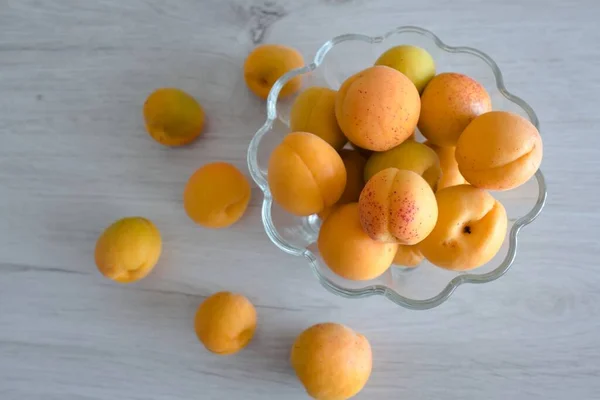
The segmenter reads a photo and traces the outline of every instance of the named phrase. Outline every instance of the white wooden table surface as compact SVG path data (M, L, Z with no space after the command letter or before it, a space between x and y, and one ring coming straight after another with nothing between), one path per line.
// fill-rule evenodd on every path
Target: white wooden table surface
M342 322L367 335L374 350L374 368L370 381L358 399L600 399L600 299L599 130L600 4L595 0L451 0L414 2L357 0L335 1L152 0L0 0L0 400L58 400L301 399L306 397L287 362L293 338L307 326L324 321ZM329 294L316 281L304 260L282 254L265 236L259 216L260 193L256 187L246 218L229 230L207 231L189 222L181 206L181 191L189 175L204 162L230 160L245 171L245 149L255 129L263 123L264 106L245 89L240 66L255 42L273 42L294 45L309 57L326 38L346 32L377 34L399 25L419 25L432 30L450 44L474 46L489 53L503 70L508 88L531 103L540 118L545 148L543 168L549 184L549 202L541 217L524 231L516 263L504 278L483 286L463 286L440 308L422 312L405 310L380 297L351 301ZM143 215L158 223L164 238L164 254L155 272L143 282L126 287L101 278L92 261L96 237L112 221L125 215ZM211 355L197 342L192 326L194 311L203 298L218 290L241 291L256 303L260 321L256 338L246 350L231 358ZM142 128L141 107L147 93L159 86L179 86L194 95L205 107L209 122L203 138L186 148L171 151L150 140Z

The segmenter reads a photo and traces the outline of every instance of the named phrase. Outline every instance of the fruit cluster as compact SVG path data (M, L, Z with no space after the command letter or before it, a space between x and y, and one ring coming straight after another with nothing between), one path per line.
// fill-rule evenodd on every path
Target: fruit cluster
M458 270L476 268L489 260L498 251L506 233L507 219L504 207L485 190L509 190L527 181L539 167L543 150L539 133L528 121L516 115L491 111L491 100L483 87L471 78L453 73L435 75L434 61L425 50L410 46L398 46L384 53L373 66L349 78L338 91L314 86L297 95L290 116L291 131L269 157L268 178L273 197L284 209L298 216L318 215L324 220L317 243L322 257L333 271L346 279L363 280L375 278L393 264L416 266L424 257L440 267ZM290 362L308 394L317 399L348 399L359 392L370 377L373 356L368 340L348 327L333 323L320 323L302 331L291 348ZM230 163L216 162L202 166L189 179L183 191L183 206L190 219L207 228L225 228L237 222L244 214L250 199L250 184L244 175ZM148 275L159 261L163 242L158 228L147 218L128 216L110 225L98 239L95 251L95 262L102 275L121 283L135 282ZM197 311L194 322L196 336L210 352L222 355L233 354L244 348L253 338L257 323L256 309L244 295L220 291L206 298ZM193 97L178 89L166 88L153 91L142 108L149 136L165 146L185 146L200 136L204 126L204 110ZM257 47L246 59L243 72L248 88L260 98L266 98L275 82L288 71L304 66L302 56L294 49L275 44ZM294 77L280 90L280 97L291 96L301 88L300 77ZM416 126L428 141L422 144L414 140Z
M347 78L337 92L328 88L311 87L297 96L290 111L290 132L273 151L269 160L268 179L273 199L285 210L298 216L319 215L323 221L318 240L319 254L330 269L343 278L354 280L368 280L378 277L393 264L414 268L425 258L438 267L462 271L477 268L490 261L499 250L506 236L507 216L505 209L487 190L510 190L524 183L534 175L542 161L542 142L538 131L527 119L512 113L492 110L492 102L485 88L474 79L459 73L436 73L433 59L425 50L412 46L397 46L384 53L374 65ZM423 143L415 141L416 128L427 140Z

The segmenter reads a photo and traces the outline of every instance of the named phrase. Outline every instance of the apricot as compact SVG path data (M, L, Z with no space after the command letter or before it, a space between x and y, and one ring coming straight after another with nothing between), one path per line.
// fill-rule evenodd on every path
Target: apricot
M437 191L447 187L468 183L466 181L459 171L455 155L456 147L443 147L437 146L427 140L424 144L426 145L436 152L440 162L441 170L441 176L437 186Z
M198 102L191 96L182 90L174 88L162 88L154 91L146 100L143 107L143 112L146 129L150 136L158 142L166 146L180 146L188 144L195 140L201 134L204 125L205 117L204 111Z
M421 263L424 258L423 254L419 249L418 244L416 245L399 245L398 249L393 261L393 264L406 267L415 267Z
M426 87L421 97L421 112L418 123L418 128L425 138L437 146L456 146L459 137L468 124L476 117L491 110L492 106L490 96L482 85L470 77L457 73L441 73L433 78Z
M242 217L248 205L251 195L250 185L246 177L233 165L223 162L214 162L203 166L194 173L189 179L184 190L183 196L184 208L188 216L195 222L207 228L223 228L232 225Z
M361 192L365 184L364 177L364 169L367 161L357 150L343 149L338 151L346 169L346 185L341 197L333 206L328 207L319 213L319 217L324 220L334 207L340 205L358 201Z
M304 91L296 97L291 109L290 116L290 129L293 131L302 131L312 133L320 137L337 150L342 149L347 142L346 138L338 125L335 114L335 100L337 92L328 88L322 87L311 87Z
M224 291L213 294L203 301L196 312L194 324L196 333L198 338L208 351L221 355L227 355L236 353L248 345L254 335L257 322L257 314L254 306L245 296Z
M374 240L386 242L395 242L405 245L413 245L424 239L434 228L438 215L438 210L434 193L428 183L419 175L413 171L388 168L377 173L368 181L360 195L359 202L360 221L365 232Z
M95 262L99 271L106 277L120 283L129 283L142 279L150 273L158 261L161 253L162 243L160 232L150 220L140 217L128 217L116 221L105 230L97 241L95 249Z
M465 129L458 142L456 156L459 170L468 182L477 187L493 190L508 190L519 186L529 180L536 172L541 164L543 153L542 139L536 127L526 119L516 114L502 111L494 111L479 116Z
M435 228L418 246L425 257L432 263L440 267L452 270L461 271L474 269L490 261L501 247L507 231L507 214L502 204L484 190L468 185L459 185L445 188L436 193L439 216Z
M315 399L324 400L344 400L352 397L362 390L369 379L372 367L372 354L370 344L364 336L343 325L334 323L321 323L312 326L301 333L296 339L291 350L290 361L296 374L309 396Z
M441 175L440 161L435 151L423 144L410 139L397 146L385 152L374 153L369 159L365 168L365 180L367 181L378 172L384 169L393 167L400 169L413 171L422 176L435 192Z
M283 140L273 151L270 157L268 167L268 180L273 199L285 210L297 216L306 216L318 213L337 202L341 197L346 185L346 171L340 155L325 141L319 137L310 133L302 132L296 132L287 135Z
M431 55L425 50L417 46L405 45L400 45L389 49L380 56L375 63L375 65L384 65L395 69L407 76L415 85L420 94L427 84L435 75L436 70L434 61Z
M257 96L263 99L267 98L271 89L277 80L286 73L294 69L300 68L304 66L304 60L301 54L293 48L281 45L269 44L265 44L257 47L249 54L244 63L244 77L247 87ZM288 81L283 87L279 94L279 98L284 98L297 92L301 86L301 76L296 76Z
M348 78L339 89L336 99L335 110L338 124L348 139L356 145L365 149L377 151L385 151L397 146L413 134L419 117L420 107L419 94L415 86L406 76L394 69L386 66L375 66L366 69Z
M349 203L335 208L322 224L317 241L319 251L323 260L332 271L343 278L354 280L368 280L376 278L388 269L392 262L397 250L397 244L380 242L371 239L363 230L360 222L358 203Z

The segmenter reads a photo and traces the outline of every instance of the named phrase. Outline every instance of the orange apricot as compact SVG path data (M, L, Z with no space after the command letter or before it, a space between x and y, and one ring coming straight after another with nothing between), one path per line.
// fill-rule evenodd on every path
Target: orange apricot
M128 217L116 221L105 230L97 241L95 249L95 262L99 271L106 277L120 283L130 283L141 279L148 275L157 263L161 253L162 243L160 232L154 224L147 219L139 217Z
M341 150L347 142L346 138L338 125L335 114L335 105L336 91L323 87L311 87L304 91L296 97L290 112L290 129L293 131L302 131L312 133L320 137L337 150Z
M233 165L223 162L216 162L205 165L196 171L189 179L183 193L184 208L188 216L195 222L205 227L212 228L223 228L232 225L242 217L249 203L251 191L247 178Z
M436 193L436 198L439 211L439 217L434 229L423 241L418 244L419 249L428 260L435 265L449 270L462 271L474 269L490 261L500 249L504 240L507 229L507 216L506 211L502 204L486 191L470 185L459 185L445 188Z
M397 243L386 243L373 240L364 231L360 223L358 203L349 203L335 208L322 224L317 241L319 252L326 265L335 273L344 278L354 280L368 280L376 278L388 269L392 262L397 250Z
M150 136L158 142L167 146L180 146L185 145L193 141L202 133L205 117L204 111L198 102L191 96L180 89L172 88L162 88L156 90L149 96L144 104L143 111L146 129Z
M318 213L337 202L343 193L346 185L346 171L340 155L325 141L314 134L303 132L295 132L287 135L271 154L268 166L268 181L274 201L287 211L298 216L306 216Z
M358 146L368 150L385 151L397 146L413 134L419 118L420 108L420 101L419 94L414 84L404 75L395 69L385 66L375 66L366 69L348 78L339 89L335 106L336 116L339 126L350 141Z
M198 338L208 351L221 355L227 355L236 353L248 345L254 335L257 323L257 316L255 307L245 296L228 292L219 292L210 296L203 301L196 312L194 324L196 333Z
M329 323L321 323L313 326L302 332L296 339L291 350L290 361L295 373L307 392L312 398L320 400L344 400L352 397L362 390L370 376L372 368L372 352L369 342L364 336L341 324Z
M491 110L492 106L490 96L482 85L475 80L465 75L457 73L441 73L433 78L426 87L421 97L421 112L418 123L418 127L423 136L435 145L442 146L455 146L461 133L474 118Z
M477 187L492 190L507 190L515 188L529 180L537 171L541 163L543 155L542 139L536 127L528 120L516 114L502 111L494 111L482 115L473 120L464 131L459 140L456 150L456 157L459 170L468 182Z
M428 183L419 175L413 171L388 168L377 173L368 181L360 195L359 204L360 219L363 229L372 239L385 242L395 242L406 245L414 245L424 239L434 228L438 215L437 206L434 193Z
M247 86L255 95L263 99L266 99L272 87L277 80L286 73L294 69L301 68L304 64L304 60L301 54L293 48L281 45L269 44L265 44L257 47L249 54L244 63L244 78ZM283 87L279 94L280 98L284 98L297 92L301 86L301 76L296 76L288 81Z

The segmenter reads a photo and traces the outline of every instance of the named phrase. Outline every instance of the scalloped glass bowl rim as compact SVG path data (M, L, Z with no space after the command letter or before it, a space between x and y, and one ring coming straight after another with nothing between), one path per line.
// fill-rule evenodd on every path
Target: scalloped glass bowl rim
M375 295L382 295L404 308L421 310L436 307L448 299L458 286L464 283L486 283L498 279L508 271L514 261L518 245L518 235L521 229L535 220L545 205L547 194L545 179L540 169L535 174L539 190L538 197L534 206L528 213L514 222L509 234L509 248L506 257L498 267L485 274L475 274L465 273L452 278L441 292L430 298L421 300L411 299L401 295L389 287L382 285L374 285L358 289L349 289L338 286L320 273L317 258L310 250L293 246L288 243L278 234L271 217L272 198L267 181L259 168L257 156L259 144L263 136L270 130L277 116L277 101L280 90L293 77L313 71L321 64L329 51L337 44L348 41L359 41L375 44L384 42L388 37L402 33L416 33L428 37L442 50L452 53L466 53L478 57L487 63L494 73L497 88L503 96L523 109L528 115L531 122L539 129L539 121L533 109L522 99L512 94L505 88L502 74L496 63L486 54L474 48L448 46L433 33L425 29L413 26L403 26L388 32L381 36L371 36L360 34L346 34L337 36L323 44L318 50L312 62L304 67L293 70L283 75L273 86L267 99L267 120L254 136L248 148L247 159L250 174L263 193L262 216L263 225L268 236L275 245L288 254L305 257L309 262L320 283L328 290L340 296L351 298L360 298Z

